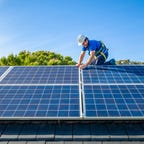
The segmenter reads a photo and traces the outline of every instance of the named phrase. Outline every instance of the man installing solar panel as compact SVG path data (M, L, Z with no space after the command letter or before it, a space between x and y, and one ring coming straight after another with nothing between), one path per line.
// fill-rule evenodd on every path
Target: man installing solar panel
M75 65L81 69L83 69L87 67L89 65L114 65L116 64L115 59L111 59L111 60L106 62L106 61L108 57L108 50L105 45L102 41L93 40L89 40L85 35L79 35L77 41L78 39L78 45L81 46L82 46L82 50L79 57L78 63ZM82 64L82 62L84 58L86 51L88 51L89 57L87 61L85 62L87 63Z

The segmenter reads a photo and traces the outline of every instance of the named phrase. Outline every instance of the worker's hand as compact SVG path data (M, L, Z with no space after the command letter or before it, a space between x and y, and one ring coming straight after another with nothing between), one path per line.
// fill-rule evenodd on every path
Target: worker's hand
M77 63L76 66L79 67L80 67L81 64Z
M85 64L83 64L79 66L80 69L84 69L87 65Z

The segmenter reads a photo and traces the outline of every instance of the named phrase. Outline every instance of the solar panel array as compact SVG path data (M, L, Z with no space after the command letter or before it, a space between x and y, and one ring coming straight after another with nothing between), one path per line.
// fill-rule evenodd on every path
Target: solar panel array
M47 119L62 120L67 119L74 120L72 119L81 120L86 119L93 120L91 119L97 120L102 119L107 120L111 119L115 120L119 119L123 120L128 119L135 119L140 120L144 119L144 66L112 66L104 65L102 66L98 66L91 68L80 70L74 66L24 66L4 67L0 67L0 119L14 119L18 120L21 119L29 120L41 119L39 120Z

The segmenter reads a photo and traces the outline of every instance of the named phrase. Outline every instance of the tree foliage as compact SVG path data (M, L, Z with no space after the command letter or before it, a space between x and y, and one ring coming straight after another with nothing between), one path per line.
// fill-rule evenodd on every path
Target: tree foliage
M45 51L40 51L32 52L32 53L28 51L22 51L17 55L10 54L8 57L1 57L0 60L0 65L3 66L9 66L20 65L18 66L23 65L28 66L45 65L72 65L76 64L76 62L72 60L73 59L69 56L65 56L65 57L60 54L54 53L55 52Z
M139 64L142 65L144 64L144 62L132 61L131 61L128 59L124 60L118 60L117 63L119 65L134 65L132 64L137 65Z

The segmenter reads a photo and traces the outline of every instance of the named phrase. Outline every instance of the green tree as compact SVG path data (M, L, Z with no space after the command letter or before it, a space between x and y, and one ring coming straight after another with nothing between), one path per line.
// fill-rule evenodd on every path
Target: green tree
M8 65L17 65L17 62L15 61L17 61L15 56L12 54L10 54L7 59Z
M6 57L2 57L0 60L0 64L1 66L8 65L8 62Z
M72 60L73 59L69 56L67 56L65 57L60 54L54 53L55 52L45 51L40 51L32 52L32 53L28 51L20 51L18 55L14 55L12 54L7 57L8 58L4 57L0 58L0 65L72 65L76 64L76 62Z

